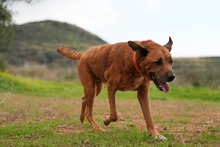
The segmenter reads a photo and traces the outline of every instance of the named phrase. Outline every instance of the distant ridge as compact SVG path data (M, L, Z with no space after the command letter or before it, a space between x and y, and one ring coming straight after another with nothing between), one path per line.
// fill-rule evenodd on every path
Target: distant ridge
M75 50L80 51L84 50L88 47L94 45L102 44L107 43L97 36L77 26L66 23L49 20L43 21L26 23L21 25L15 25L14 30L14 35L12 44L3 46L0 47L0 56L7 64L18 65L22 65L27 62L34 62L42 64L48 64L56 62L56 63L64 61L62 57L56 53L56 48L62 46L71 48Z

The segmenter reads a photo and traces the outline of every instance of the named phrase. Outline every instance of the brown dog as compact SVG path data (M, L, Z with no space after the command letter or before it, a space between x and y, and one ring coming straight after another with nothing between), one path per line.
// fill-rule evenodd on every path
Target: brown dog
M106 126L113 122L117 121L118 118L116 110L115 97L116 90L126 91L124 90L137 90L137 95L146 123L149 133L153 136L160 139L167 139L159 134L155 128L154 125L151 114L149 92L151 82L152 80L158 89L165 92L169 92L169 87L167 83L173 81L175 77L172 68L172 63L173 61L170 53L173 42L169 37L169 42L163 46L156 43L150 40L144 41L131 41L112 44L108 44L92 47L83 53L78 53L67 48L58 48L57 51L71 59L75 60L79 60L78 69L79 78L84 88L84 93L85 95L82 99L82 106L80 119L83 124L86 115L89 122L94 130L100 130L105 131L95 122L93 115L93 108L94 98L101 92L103 83L107 85L109 105L110 107L110 114L104 118L104 123Z

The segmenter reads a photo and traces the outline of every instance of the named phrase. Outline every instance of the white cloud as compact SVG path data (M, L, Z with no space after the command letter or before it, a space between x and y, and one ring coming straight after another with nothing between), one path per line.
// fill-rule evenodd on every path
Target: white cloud
M18 23L24 23L24 22L40 20L51 19L68 22L74 24L80 25L82 27L91 29L95 27L100 27L107 24L111 24L111 23L116 21L117 17L117 15L113 8L114 1L108 0L69 0L64 1L56 0L47 0L45 1L41 1L38 3L29 5L24 3L15 3L12 8L16 13L16 11L19 13L14 16L16 17L15 22Z
M158 12L161 8L161 0L122 0L119 4L118 0L62 0L64 1L56 0L42 0L37 3L31 4L20 3L16 3L12 6L13 10L18 12L15 22L19 23L23 23L29 21L48 19L52 19L64 21L80 25L80 26L91 29L95 27L100 27L111 24L114 24L122 19L127 16L135 16L139 13L152 12L150 13Z

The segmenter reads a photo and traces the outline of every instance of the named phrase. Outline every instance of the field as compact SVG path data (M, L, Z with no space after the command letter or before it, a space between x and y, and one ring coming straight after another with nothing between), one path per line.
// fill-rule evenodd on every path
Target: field
M7 73L0 73L0 146L220 146L220 91L207 88L195 87L180 87L176 85L171 85L171 92L167 94L160 93L153 85L151 89L152 105L152 111L155 124L157 128L163 135L167 137L168 141L159 141L154 139L148 135L142 113L134 92L117 92L117 104L119 119L116 123L112 123L108 128L103 125L102 120L108 112L108 105L107 96L105 88L95 102L94 114L97 121L106 131L105 133L101 132L92 131L87 120L84 125L80 123L79 118L81 102L81 98L83 91L79 83L70 83L35 80L14 76Z

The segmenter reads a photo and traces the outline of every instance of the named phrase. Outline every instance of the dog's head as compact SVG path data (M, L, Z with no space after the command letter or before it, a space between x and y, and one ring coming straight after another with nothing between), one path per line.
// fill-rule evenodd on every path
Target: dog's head
M170 91L169 90L169 87L167 83L173 81L175 77L175 74L173 73L172 66L173 60L170 53L172 46L173 43L171 38L169 36L169 40L167 44L163 45L158 44L150 40L146 41L138 42L128 41L128 45L133 49L133 51L137 53L136 61L140 70L144 77L149 79L153 81L159 90L166 92Z

